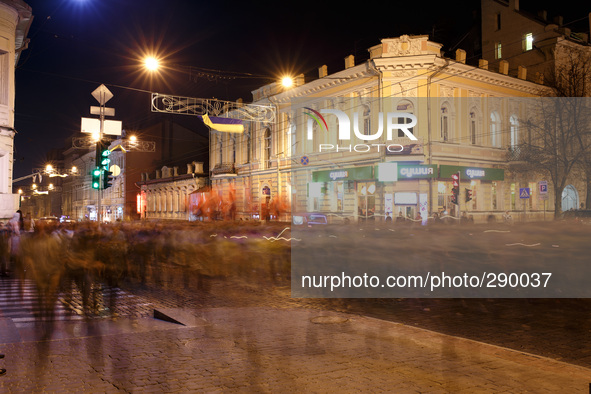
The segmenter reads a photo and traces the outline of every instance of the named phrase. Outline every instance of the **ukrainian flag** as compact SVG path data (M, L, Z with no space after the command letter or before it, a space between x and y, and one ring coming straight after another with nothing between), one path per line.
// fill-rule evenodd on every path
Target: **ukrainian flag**
M220 117L211 117L207 115L202 115L201 117L205 125L209 127L214 130L222 132L241 133L244 131L244 126L241 120L237 119L226 118Z

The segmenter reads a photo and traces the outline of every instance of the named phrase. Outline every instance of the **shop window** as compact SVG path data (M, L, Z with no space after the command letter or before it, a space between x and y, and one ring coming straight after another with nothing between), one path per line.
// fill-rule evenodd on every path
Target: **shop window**
M497 182L492 182L491 191L491 200L492 210L494 211L498 209L497 196Z
M358 208L358 217L362 220L375 220L375 196L376 186L375 182L357 182Z
M344 182L342 181L338 181L340 182L335 182L334 193L335 193L336 203L336 210L340 212L344 211Z

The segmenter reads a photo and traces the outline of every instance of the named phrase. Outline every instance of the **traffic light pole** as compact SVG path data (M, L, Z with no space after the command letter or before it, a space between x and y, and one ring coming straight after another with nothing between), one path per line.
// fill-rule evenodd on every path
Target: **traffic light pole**
M458 171L457 176L458 174L458 189L457 206L458 214L457 218L461 220L461 208L460 203L461 197L460 199L461 181L461 171Z
M99 186L97 189L97 222L102 224L102 208L101 204L102 194L102 183L103 171L100 171L99 180ZM100 106L100 128L98 141L96 143L97 145L97 149L95 149L96 154L99 155L99 151L98 146L102 145L102 141L104 129L104 102ZM95 158L95 161L98 161L98 158Z

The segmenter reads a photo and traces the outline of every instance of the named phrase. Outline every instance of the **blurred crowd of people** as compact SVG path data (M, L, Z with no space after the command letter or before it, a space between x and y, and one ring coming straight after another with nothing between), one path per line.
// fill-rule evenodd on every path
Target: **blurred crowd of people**
M114 292L105 300L102 289L117 287L123 281L161 286L181 286L202 289L205 277L229 275L230 266L247 264L249 253L260 254L256 241L261 237L248 236L272 230L265 226L251 224L240 226L223 224L138 222L119 222L111 224L100 224L90 221L71 223L38 222L31 231L22 231L26 227L19 212L11 220L0 228L0 266L2 275L35 282L38 295L40 318L51 320L58 294L69 296L76 294L81 298L85 315L89 316L116 311L116 297ZM289 247L282 247L283 262L289 261Z

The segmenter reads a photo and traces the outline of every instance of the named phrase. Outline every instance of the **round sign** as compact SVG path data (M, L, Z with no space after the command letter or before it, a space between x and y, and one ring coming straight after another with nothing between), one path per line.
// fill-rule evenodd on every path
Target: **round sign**
M302 156L300 161L302 165L308 165L309 163L309 158L306 156Z
M114 164L110 166L109 171L113 173L111 174L114 176L119 176L121 172L121 170L119 166Z

